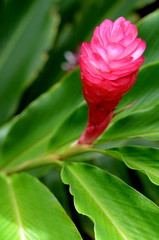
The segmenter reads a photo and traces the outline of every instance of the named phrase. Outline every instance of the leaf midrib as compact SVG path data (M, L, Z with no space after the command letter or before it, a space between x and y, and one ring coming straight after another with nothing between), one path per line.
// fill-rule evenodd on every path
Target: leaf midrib
M71 167L66 166L68 167L70 171L79 182L83 187L89 194L90 196L101 210L103 211L106 216L114 226L117 230L121 236L121 238L122 236L124 240L128 240L128 239L125 234L121 231L117 224L107 211L106 211L104 206L101 203L93 194L87 186L82 181L70 168Z
M16 220L19 231L19 233L21 240L26 240L26 239L22 223L21 219L20 214L16 200L16 197L14 193L13 187L11 181L9 177L6 177L6 181L8 186L8 191L10 199L11 204L13 208L12 211L13 209L13 213L15 217L15 221Z

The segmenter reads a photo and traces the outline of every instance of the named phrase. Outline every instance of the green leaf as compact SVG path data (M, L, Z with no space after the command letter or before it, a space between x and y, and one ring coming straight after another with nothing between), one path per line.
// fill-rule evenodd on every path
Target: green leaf
M141 19L137 25L139 32L139 37L146 41L147 46L144 54L145 58L145 60L144 64L152 63L158 61L159 61L159 53L158 55L159 49L159 43L158 45L159 37L159 30L158 26L159 22L159 10L157 10L152 13Z
M138 178L139 176L139 180L142 185L142 190L146 195L146 196L152 200L159 206L159 187L151 182L148 177L144 174L140 172L138 172L137 175Z
M78 69L71 73L72 74L67 74L64 79L48 92L44 94L36 100L17 117L16 120L5 138L5 142L3 143L1 160L0 165L1 167L6 165L7 169L20 162L28 160L42 154L47 151L48 147L48 143L51 137L60 125L75 108L82 102L83 98L81 88L81 83L79 77L80 77Z
M119 0L115 2L114 1L112 8L108 9L108 12L106 12L103 18L102 19L102 20L109 19L113 20L114 21L118 18L122 16L128 19L130 18L130 15L133 11L135 7L136 9L136 5L138 1L139 0L128 1L130 0Z
M106 150L106 154L110 154L116 158L124 161L128 167L137 170L139 170L145 173L150 179L154 184L159 185L159 149L155 148L139 146L128 146L124 147L121 147L108 150Z
M155 0L138 0L136 6L136 7L143 8L148 5L153 4L151 3L155 2Z
M87 114L88 108L86 104L83 104L81 105L75 109L75 111L68 116L68 117L61 125L53 135L53 136L50 141L49 148L51 150L55 150L61 147L65 146L66 149L67 145L74 141L78 139L82 133L84 129L85 124L86 126Z
M159 120L159 116L158 111L159 113L159 105L156 105L158 106L152 108L149 110L144 110L139 112L133 113L126 117L121 119L110 126L99 139L98 141L97 139L97 144L108 141L115 141L120 139L133 138L146 138L151 137L151 139L159 140L159 123L158 125Z
M0 123L5 122L16 110L19 103L19 100L25 88L31 83L46 60L46 51L50 46L52 41L55 36L57 31L57 27L59 19L55 11L52 15L52 0L33 0L26 3L22 7L19 1L14 1L14 7L10 1L8 4L9 5L4 12L4 17L1 28L4 29L8 27L5 22L5 18L9 16L10 24L12 23L12 16L13 8L15 9L16 13L13 14L13 27L14 31L12 30L8 33L6 29L7 34L1 40L0 71L0 109L1 113L0 118ZM20 7L15 8L15 5L20 6ZM14 19L15 16L16 22ZM11 5L12 9L10 9Z
M0 233L1 239L14 240L20 239L23 240L50 240L48 239L64 240L68 239L81 240L81 238L76 228L67 215L61 206L51 192L41 183L36 179L26 174L22 174L18 175L12 175L10 178L4 175L0 175L0 196L1 194L0 203Z
M1 125L0 132L0 155L1 153L5 139L7 135L13 124L13 121L12 121L8 122L8 123L3 125L2 127Z
M133 102L135 104L129 108L130 109L125 110L119 114L114 118L114 122L115 121L130 114L131 113L150 108L158 104L159 104L159 86L158 82L159 70L159 63L155 63L148 66L146 66L141 69L137 78L137 81L133 87L123 98L117 108L117 112L121 110Z
M142 240L149 239L158 240L158 221L155 220L159 218L159 208L155 204L138 192L127 185L119 179L107 173L107 172L86 164L80 163L66 164L62 172L62 178L64 183L70 185L70 191L73 195L75 204L77 211L89 217L94 222L95 230L95 240L110 240L114 239L119 240Z

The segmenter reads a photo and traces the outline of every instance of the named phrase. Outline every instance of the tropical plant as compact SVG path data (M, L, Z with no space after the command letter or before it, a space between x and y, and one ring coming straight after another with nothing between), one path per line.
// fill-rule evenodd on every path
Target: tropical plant
M159 150L158 146L159 138L159 28L159 10L156 10L158 1L149 0L114 0L80 0L29 0L25 1L13 0L2 0L0 11L1 26L0 37L0 196L0 240L79 240L83 239L108 240L159 240ZM143 65L140 69L135 85L123 97L116 109L111 122L105 132L100 135L93 144L76 144L86 126L88 108L83 96L77 55L82 42L89 42L95 27L99 25L105 19L115 20L121 16L125 17L137 26L140 38L146 42L147 47L144 54L145 60Z

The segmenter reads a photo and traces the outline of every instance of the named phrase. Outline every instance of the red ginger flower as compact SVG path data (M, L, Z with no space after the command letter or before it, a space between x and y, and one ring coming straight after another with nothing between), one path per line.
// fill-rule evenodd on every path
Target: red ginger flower
M90 144L104 131L112 119L115 108L125 93L128 92L135 82L138 71L144 61L144 57L140 57L146 48L146 44L144 41L137 37L138 33L136 26L132 24L124 18L120 17L114 22L107 19L102 22L101 25L95 28L91 42L89 43L84 42L81 47L80 56L80 60L81 76L84 96L89 106L89 114L87 127L78 141L78 144Z

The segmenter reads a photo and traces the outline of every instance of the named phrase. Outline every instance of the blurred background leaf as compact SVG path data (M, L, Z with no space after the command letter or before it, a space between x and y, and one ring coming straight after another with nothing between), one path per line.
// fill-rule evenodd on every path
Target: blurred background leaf
M11 0L6 2L1 10L1 20L0 53L0 113L0 124L4 123L7 120L14 114L19 104L20 97L25 90L35 78L47 59L47 51L54 39L57 32L57 27L59 22L59 18L52 4L52 0L42 1L44 0L25 1L24 3L18 0Z

